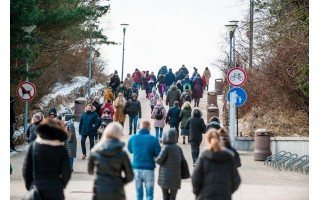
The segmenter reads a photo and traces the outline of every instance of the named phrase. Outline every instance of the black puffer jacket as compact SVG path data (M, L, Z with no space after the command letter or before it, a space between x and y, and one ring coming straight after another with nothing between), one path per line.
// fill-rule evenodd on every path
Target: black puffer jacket
M141 106L140 101L136 99L137 100L129 99L126 104L124 109L125 109L127 114L132 117L138 114L139 114L139 118L141 118Z
M231 196L238 188L241 182L240 177L233 161L233 152L227 149L219 152L213 152L209 150L204 151L199 158L196 165L191 178L192 178L193 192L196 196L196 200L231 200Z
M124 186L127 183L133 180L133 173L130 161L126 153L123 149L124 143L116 139L106 139L103 143L99 143L92 149L91 154L89 158L88 165L88 173L92 175L94 172L94 168L96 168L96 177L94 182L94 186L93 190L94 196L93 198L97 200L122 200L126 199L125 195ZM123 170L125 176L123 178L121 174Z
M202 140L202 133L205 133L206 127L206 126L202 117L201 119L202 114L200 109L198 108L194 108L194 109L192 112L192 117L189 118L186 123L185 128L188 129L189 129L189 140Z
M181 149L176 143L176 135L175 130L169 130L168 134L165 134L164 137L163 141L165 145L164 146L161 151L159 155L156 159L156 163L160 165L160 169L159 174L158 183L160 187L168 189L180 189L181 183L181 161L182 157L181 153Z

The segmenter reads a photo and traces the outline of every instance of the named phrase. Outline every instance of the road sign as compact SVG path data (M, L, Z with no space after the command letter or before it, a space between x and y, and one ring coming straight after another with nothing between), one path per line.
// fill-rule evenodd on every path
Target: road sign
M247 95L244 89L240 87L234 87L228 91L228 100L230 103L230 97L232 92L234 93L236 97L235 104L236 107L242 106L246 101L247 99Z
M229 70L227 76L229 84L231 84L233 86L241 86L245 83L247 76L245 72L242 68L233 68Z
M25 101L29 101L33 99L36 95L36 88L34 84L30 82L23 82L19 84L16 90L18 96L21 100Z

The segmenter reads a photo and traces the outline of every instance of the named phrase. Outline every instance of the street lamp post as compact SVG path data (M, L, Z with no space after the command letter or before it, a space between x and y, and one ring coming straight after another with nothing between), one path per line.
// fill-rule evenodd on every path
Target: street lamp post
M122 61L122 70L121 77L121 81L123 81L123 77L124 67L124 55L125 47L124 49L125 43L125 38L126 28L127 28L129 24L120 24L123 28L123 46Z
M25 105L24 120L24 132L25 134L27 130L27 126L28 110L28 101L25 101ZM22 30L28 34L27 38L31 38L30 34L36 27L36 25L31 25L33 26L23 27L22 26ZM29 80L28 73L29 75L29 60L27 57L26 68L26 82L30 81ZM29 41L27 41L27 49L29 52L30 48Z
M91 74L92 58L92 31L90 26L90 45L89 49L90 49L89 55L90 53L89 57L90 61L89 59L89 64L88 68L89 72L88 73L89 77L87 78L89 78L88 83L88 99L90 98L90 94L91 82Z

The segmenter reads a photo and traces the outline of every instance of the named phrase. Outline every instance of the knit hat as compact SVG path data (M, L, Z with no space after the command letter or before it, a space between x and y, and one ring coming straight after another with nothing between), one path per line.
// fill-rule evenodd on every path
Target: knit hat
M55 115L56 117L57 113L57 112L55 108L51 108L49 111L49 115L52 113L56 114Z
M137 97L137 94L136 93L132 93L131 97Z
M32 116L36 118L40 121L42 117L41 116L41 115L37 113L38 114L35 114Z

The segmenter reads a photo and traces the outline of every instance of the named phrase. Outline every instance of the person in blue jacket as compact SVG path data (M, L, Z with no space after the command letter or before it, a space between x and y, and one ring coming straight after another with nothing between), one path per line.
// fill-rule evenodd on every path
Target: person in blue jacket
M85 107L85 112L82 114L79 125L79 133L81 136L81 144L82 152L83 154L82 159L85 159L86 157L86 147L85 142L86 144L86 138L89 137L90 143L90 151L94 145L94 138L97 133L97 130L99 126L99 120L98 115L95 111L95 107L91 104L87 104L86 109Z
M165 75L164 79L165 85L166 83L165 90L165 94L167 94L168 89L169 89L173 82L175 82L176 78L172 71L172 69L170 68L168 73Z
M175 101L173 106L169 108L169 109L166 119L166 123L168 123L170 124L170 128L175 128L178 134L177 135L177 142L178 140L179 132L178 128L179 130L179 125L180 121L179 116L181 109L179 106L180 105L179 101Z
M142 200L144 195L143 188L143 183L145 184L146 192L146 199L153 199L154 185L154 179L155 159L159 154L161 149L159 141L155 136L150 135L151 126L149 120L143 120L141 123L141 128L137 135L132 135L128 142L128 148L129 152L133 154L133 160L132 165L134 173L135 184L136 186L137 200Z
M185 91L187 86L188 86L189 90L192 91L192 81L189 77L189 75L186 75L184 79L183 79L181 83L182 83L182 89L184 89L180 92L184 92Z

